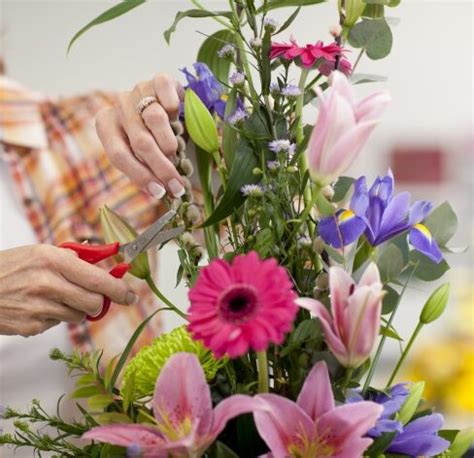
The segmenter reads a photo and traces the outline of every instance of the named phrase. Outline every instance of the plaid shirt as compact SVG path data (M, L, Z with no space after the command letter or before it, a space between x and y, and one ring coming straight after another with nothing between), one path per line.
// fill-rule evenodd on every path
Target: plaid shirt
M155 221L161 210L155 200L143 193L109 163L95 132L94 119L98 110L114 103L114 96L101 92L96 92L83 96L52 101L28 90L11 80L0 76L0 141L3 159L7 162L16 190L24 206L25 212L39 242L57 245L65 241L101 242L101 230L99 218L99 209L104 203L126 218L139 231ZM135 329L157 307L146 285L133 277L126 276L141 298L137 306L129 307L113 306L105 319L93 323L89 322L69 326L71 339L74 346L82 351L89 351L98 348L104 349L105 360L122 351ZM148 326L137 343L137 347L146 344L160 332L160 321L156 317Z

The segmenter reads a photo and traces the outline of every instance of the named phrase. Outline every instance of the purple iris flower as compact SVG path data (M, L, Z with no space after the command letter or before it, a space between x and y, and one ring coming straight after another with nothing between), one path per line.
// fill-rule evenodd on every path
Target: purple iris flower
M441 414L431 414L416 419L404 426L402 432L398 433L386 451L390 453L402 454L410 456L422 456L431 457L439 454L449 448L450 442L437 435L439 429L443 426L444 419Z
M366 400L370 400L382 405L384 409L379 419L374 427L368 431L367 436L374 438L380 437L384 433L395 433L395 437L387 449L386 452L412 456L424 456L431 457L443 452L450 446L450 442L437 435L438 431L443 425L443 416L440 414L433 414L420 417L405 425L403 425L393 418L403 405L409 394L405 384L401 383L393 386L388 394L382 393L370 393L365 400L358 391L353 391L348 397L346 402L351 403Z
M193 66L196 73L196 76L189 72L187 68L181 70L184 74L189 85L185 88L191 88L198 96L211 113L215 111L222 120L224 116L226 104L222 97L224 93L224 87L219 82L206 64L197 61Z
M395 432L402 433L403 429L403 425L392 417L398 412L408 396L409 392L405 384L401 383L392 387L389 394L378 392L370 392L366 400L372 401L382 405L384 409L375 426L368 431L368 436L375 438L380 436L384 433ZM346 400L349 403L357 402L365 400L358 391L352 391Z
M377 246L405 232L409 232L409 240L413 247L436 263L440 263L443 258L437 243L426 226L421 223L428 215L432 208L432 203L425 201L418 201L410 206L410 193L404 192L394 195L394 179L390 170L386 176L377 178L368 191L365 177L361 177L354 182L354 191L350 205L350 209L340 210L333 216L321 219L319 228L322 239L334 248L340 248L354 242L364 233L370 245Z

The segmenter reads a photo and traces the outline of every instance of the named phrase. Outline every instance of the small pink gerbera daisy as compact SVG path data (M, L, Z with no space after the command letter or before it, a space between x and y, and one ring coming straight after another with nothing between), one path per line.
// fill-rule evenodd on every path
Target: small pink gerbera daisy
M226 354L232 359L247 352L249 348L259 351L265 350L270 342L278 344L282 342L285 334L290 330L298 309L295 303L296 295L291 281L285 269L277 264L276 259L261 260L256 252L251 252L245 255L236 256L231 264L221 259L214 260L206 267L202 269L194 287L189 292L190 303L189 318L190 322L188 328L194 339L203 341L205 346L212 350L218 358Z

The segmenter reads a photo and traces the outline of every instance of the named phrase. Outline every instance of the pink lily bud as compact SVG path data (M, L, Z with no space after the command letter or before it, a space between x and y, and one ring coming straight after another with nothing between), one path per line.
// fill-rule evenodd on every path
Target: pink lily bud
M379 117L390 100L389 92L383 91L377 92L357 103L355 102L351 85L347 78L340 71L334 71L332 75L332 82L327 94L323 94L320 88L316 89L320 103L319 117L312 133L306 153L310 173L313 180L322 186L330 183L347 170L359 154L378 122Z
M355 368L359 367L369 358L379 333L381 317L382 299L384 294L377 266L372 262L367 268L358 284L342 269L338 267L331 267L329 273L330 296L331 302L331 314L323 304L316 300L307 298L301 298L296 301L298 305L310 311L320 320L327 343L332 353L344 367Z

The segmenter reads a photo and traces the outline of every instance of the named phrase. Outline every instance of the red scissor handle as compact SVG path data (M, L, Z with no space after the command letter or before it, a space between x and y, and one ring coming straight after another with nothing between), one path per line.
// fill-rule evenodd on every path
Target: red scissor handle
M120 244L119 242L115 242L110 244L100 245L95 245L83 244L75 242L66 242L59 245L59 247L74 250L79 256L79 258L91 264L95 264L110 257L115 255L119 252Z
M103 305L101 310L98 315L93 316L87 315L86 319L89 321L97 321L104 317L108 313L111 303L110 297L104 296ZM120 263L115 266L109 273L116 278L121 278L131 269L131 265L127 263Z

